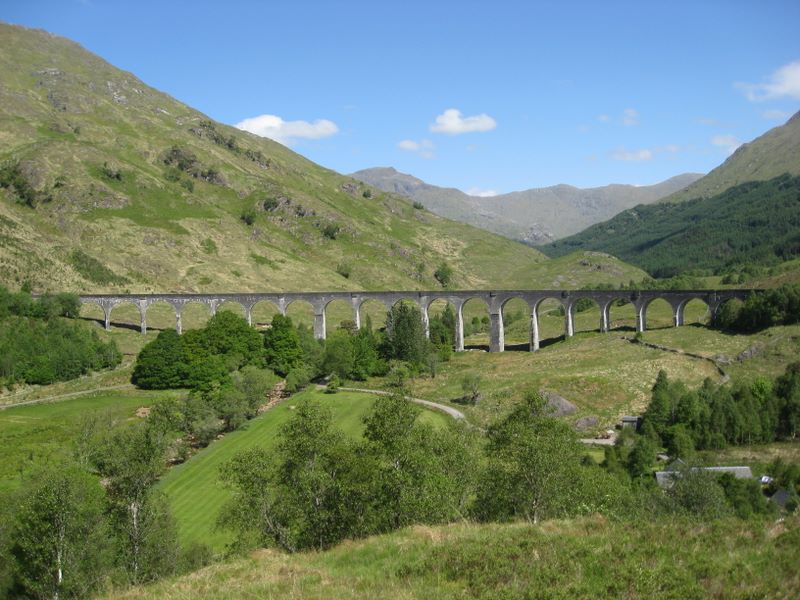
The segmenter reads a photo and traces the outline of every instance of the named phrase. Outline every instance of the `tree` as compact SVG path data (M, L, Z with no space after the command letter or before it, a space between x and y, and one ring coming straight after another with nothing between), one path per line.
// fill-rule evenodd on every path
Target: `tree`
M451 283L453 274L453 270L446 262L442 262L437 268L434 273L434 277L443 287L447 287Z
M211 318L203 330L203 339L209 352L226 357L230 361L228 370L233 370L245 365L263 366L264 356L264 350L262 337L260 333L250 326L244 318L230 311L220 311Z
M482 378L479 373L469 372L463 376L461 383L462 392L464 392L463 401L469 404L476 404L480 396L480 386L482 382Z
M353 337L347 330L339 329L331 334L326 341L323 362L323 370L327 375L334 374L343 379L349 378L354 370L355 360Z
M303 351L297 330L293 327L291 318L277 313L272 320L271 327L265 332L264 337L265 356L267 365L281 376L285 376L293 369L299 366L303 361Z
M133 370L132 381L138 387L145 389L166 389L182 387L185 383L187 367L181 338L175 330L167 329L159 333L156 339L144 346L137 357Z
M399 302L393 306L387 315L385 344L384 351L386 358L405 361L417 365L422 365L429 350L420 310L409 302Z
M243 395L245 400L248 412L248 417L252 417L256 415L260 407L265 404L277 378L276 379L271 371L264 369L260 369L252 365L248 365L232 375L233 384Z
M545 400L537 393L526 394L523 403L514 409L505 419L488 429L486 451L487 464L481 478L475 503L477 516L483 520L506 520L521 518L536 522L542 519L568 514L576 509L573 503L580 494L580 463L583 451L574 434L567 424L547 415Z
M108 558L108 539L107 524L104 512L104 494L98 480L75 466L57 465L41 474L22 495L22 501L15 516L11 552L15 562L14 572L17 585L31 598L86 598L96 589L107 574Z
M166 529L171 521L162 502L153 500L150 490L166 467L165 456L167 441L163 431L150 427L144 423L112 430L99 442L100 448L95 454L95 465L107 482L107 491L111 501L115 528L119 538L121 562L131 582L136 583L153 579L169 561L163 559L159 552L174 554L178 538L166 536Z

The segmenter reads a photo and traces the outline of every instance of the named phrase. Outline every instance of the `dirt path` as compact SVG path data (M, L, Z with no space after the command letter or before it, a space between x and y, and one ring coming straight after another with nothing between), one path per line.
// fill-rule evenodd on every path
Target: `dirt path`
M406 400L426 407L436 411L444 413L457 420L466 420L465 415L460 411L452 407L442 404L422 399L404 396ZM345 391L368 393L376 395L388 396L392 394L386 391L367 389L344 387L338 389Z

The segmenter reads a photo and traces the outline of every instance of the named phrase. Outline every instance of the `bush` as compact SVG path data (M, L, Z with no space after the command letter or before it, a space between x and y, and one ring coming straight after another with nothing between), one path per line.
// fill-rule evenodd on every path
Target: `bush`
M254 208L247 208L242 211L240 216L240 220L250 227L255 222L256 218L256 212Z
M322 232L325 237L332 240L336 239L338 235L340 230L340 226L336 223L328 223L323 227Z
M447 287L452 281L453 271L451 267L446 263L442 262L439 266L434 273L434 277L443 287Z
M414 201L412 207L417 210L422 210L425 208L422 202L416 201Z
M340 275L345 278L349 278L352 272L352 268L350 264L346 262L342 262L337 265L336 272Z

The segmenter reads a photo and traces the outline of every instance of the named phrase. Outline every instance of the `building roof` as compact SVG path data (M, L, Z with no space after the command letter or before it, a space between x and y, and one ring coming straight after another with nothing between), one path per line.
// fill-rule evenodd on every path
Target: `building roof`
M744 466L735 466L731 467L725 466L715 466L711 467L692 467L692 470L700 470L716 474L731 473L737 479L747 479L753 477L750 467ZM677 459L664 471L659 471L655 472L656 481L659 486L666 489L672 487L676 478L681 477L681 472L678 468ZM682 460L679 464L683 464Z

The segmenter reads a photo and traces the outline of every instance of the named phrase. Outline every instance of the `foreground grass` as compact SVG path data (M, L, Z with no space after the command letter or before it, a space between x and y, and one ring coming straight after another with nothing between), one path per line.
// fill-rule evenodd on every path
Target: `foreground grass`
M270 550L260 550L243 559L211 566L194 573L148 587L113 593L108 598L146 599L301 598L307 599L504 598L796 598L800 592L800 574L797 569L797 549L800 545L800 522L796 516L781 523L727 520L705 524L681 520L658 522L612 522L598 516L565 521L552 521L539 524L418 526L387 535L343 544L325 552L312 552L289 555Z
M72 443L79 434L85 417L91 414L103 414L112 419L134 419L137 408L150 405L155 400L178 392L151 392L132 390L120 392L109 392L50 403L21 406L0 411L0 491L16 489L30 472L43 465L70 455L73 448Z
M157 485L168 497L179 528L179 536L182 544L203 543L220 552L231 539L229 533L215 529L217 517L222 506L231 495L219 482L220 467L238 452L254 447L273 448L280 429L289 419L296 404L305 399L314 398L320 400L332 409L336 425L350 436L357 437L361 436L363 429L362 419L372 407L375 398L372 394L341 392L332 395L309 389L284 401L269 411L250 421L240 429L225 436L197 454L184 464L174 467ZM420 417L425 423L445 423L449 417L429 411L423 411Z

